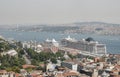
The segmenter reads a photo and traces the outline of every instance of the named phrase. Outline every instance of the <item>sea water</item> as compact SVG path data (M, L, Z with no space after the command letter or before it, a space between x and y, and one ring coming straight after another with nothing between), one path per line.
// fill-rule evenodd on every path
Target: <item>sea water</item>
M109 53L116 54L120 54L120 36L114 36L102 35L88 34L84 34L72 33L68 34L58 33L42 32L28 32L22 31L24 32L18 31L14 31L0 30L0 35L1 35L6 38L9 39L7 38L13 39L19 41L28 41L33 40L33 41L35 40L39 42L42 42L46 40L47 39L53 39L53 38L57 40L58 41L59 41L64 38L66 38L69 34L71 37L72 38L76 38L74 39L80 40L84 38L85 39L89 37L92 37L94 40L104 44L106 44L107 48L107 52Z

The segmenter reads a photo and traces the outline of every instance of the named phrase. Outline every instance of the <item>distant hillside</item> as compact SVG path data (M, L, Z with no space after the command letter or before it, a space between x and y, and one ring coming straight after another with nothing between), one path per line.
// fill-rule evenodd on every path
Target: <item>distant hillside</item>
M11 29L11 30L22 31L33 31L38 32L36 31L47 32L53 32L68 33L74 33L89 34L98 34L102 35L100 34L105 35L120 35L120 24L115 24L100 22L76 22L78 23L66 24L52 25L34 25L26 26L24 25L23 27L23 25L16 28Z

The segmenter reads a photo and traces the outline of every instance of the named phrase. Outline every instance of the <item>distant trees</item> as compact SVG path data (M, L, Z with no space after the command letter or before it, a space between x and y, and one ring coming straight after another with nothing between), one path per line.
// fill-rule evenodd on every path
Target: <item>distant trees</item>
M15 49L17 51L18 55L16 56L11 56L6 54L2 55L0 53L0 62L1 66L0 64L0 69L3 69L9 71L19 72L21 67L22 67L22 65L26 63L22 55L24 54L24 52L21 46L22 45L21 42L17 42L11 43L1 38L0 39L0 52L3 53L1 52L6 52L11 49Z
M32 65L39 66L39 62L37 60L33 59L34 60L31 60Z
M38 65L39 62L44 62L48 60L49 60L54 63L57 63L57 59L65 60L63 57L64 54L62 52L58 52L54 54L55 53L49 52L43 52L45 51L38 53L31 49L27 49L26 51L32 60L32 64L37 65Z
M1 38L0 39L0 52L7 51L11 49L16 49L17 48L17 44L14 44L18 42L13 43L9 43L9 42ZM19 44L18 47L20 47Z
M51 62L56 64L57 63L57 59L55 58L51 58Z
M43 70L44 68L40 66L39 66L35 69L38 70Z
M72 60L78 57L69 53L68 55Z
M60 51L58 51L58 53L57 51L55 55L58 57L63 57L64 55L65 54Z
M25 60L22 58L12 56L6 55L2 55L4 56L0 56L0 60L1 64L0 68L2 69L9 70L10 72L10 70L15 72L19 72L17 71L15 71L15 67L17 70L21 68L24 63L25 65ZM14 65L14 69L13 67Z
M6 51L12 48L8 42L4 41L3 41L1 42L0 43L0 51Z

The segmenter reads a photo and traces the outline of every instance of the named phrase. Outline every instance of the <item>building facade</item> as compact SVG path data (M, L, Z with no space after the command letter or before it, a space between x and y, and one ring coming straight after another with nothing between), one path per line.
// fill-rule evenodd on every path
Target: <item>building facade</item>
M63 61L61 64L61 66L66 67L72 70L77 71L78 67L78 64L77 64L73 62L67 62Z

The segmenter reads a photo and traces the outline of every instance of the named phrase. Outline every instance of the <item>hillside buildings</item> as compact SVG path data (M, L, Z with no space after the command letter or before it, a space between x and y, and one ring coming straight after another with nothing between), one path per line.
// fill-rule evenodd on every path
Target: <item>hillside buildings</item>
M48 39L42 43L32 42L34 41L28 42L23 42L23 48L29 48L34 49L36 53L34 54L39 54L39 52L49 52L49 51L44 49L48 49L52 50L50 52L56 53L59 50L57 49L62 50L64 51L60 51L58 52L63 52L64 56L62 56L62 58L64 57L65 59L66 60L61 60L59 56L57 59L57 63L52 63L49 58L48 58L47 62L42 61L38 62L41 63L36 65L32 65L28 63L27 63L24 65L22 65L22 69L20 66L20 72L18 73L10 72L5 70L1 70L0 68L0 77L120 77L120 55L114 55L111 54L107 56L105 56L107 52L106 51L106 46L105 44L101 44L93 40L90 39L92 38L86 39L88 40L83 39L79 41L78 41L73 38L69 37L62 40L61 43L63 45L59 45L59 41L58 43L55 39L50 40ZM9 51L5 53L13 57L18 54L20 54L15 50L9 50ZM25 52L23 56L23 57L25 60L24 55L30 56L29 55L28 53L27 55L27 51L23 51ZM31 56L30 60L34 59ZM41 57L38 59L43 58L45 57ZM74 57L76 58L72 58L72 57L76 56ZM38 61L37 59L36 63ZM40 68L37 67L41 66L40 67ZM98 56L101 55L103 56ZM35 58L34 60L36 60ZM71 57L70 56L71 54Z
M15 72L8 72L5 70L0 70L0 77L15 77Z
M22 43L22 47L25 48L30 48L34 50L36 51L34 52L40 53L43 49L42 45L39 43L35 41L25 42L27 41L23 42Z

